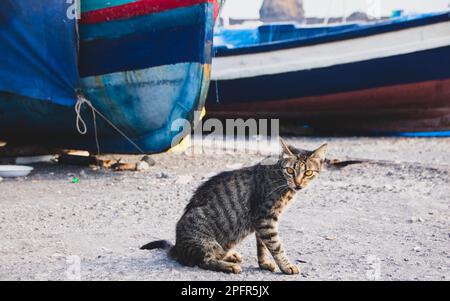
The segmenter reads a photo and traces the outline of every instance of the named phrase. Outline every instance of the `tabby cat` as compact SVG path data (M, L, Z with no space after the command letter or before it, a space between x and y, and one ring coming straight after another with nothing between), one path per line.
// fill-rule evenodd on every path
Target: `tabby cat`
M231 273L241 273L241 268L239 264L242 260L241 256L232 250L241 241L250 234L255 233L257 245L257 251L259 267L264 270L275 271L277 265L284 274L299 274L299 268L290 262L280 241L277 228L279 216L291 201L297 192L304 188L319 175L325 156L327 145L323 145L313 152L301 151L289 145L281 139L282 149L282 155L276 163L269 165L261 163L257 165L223 173L213 177L198 188L186 208L184 214L179 221L176 228L176 242L175 246L164 240L149 243L141 248L149 250L158 248L167 250L170 257L187 266L197 266L206 269ZM269 256L273 257L275 264Z

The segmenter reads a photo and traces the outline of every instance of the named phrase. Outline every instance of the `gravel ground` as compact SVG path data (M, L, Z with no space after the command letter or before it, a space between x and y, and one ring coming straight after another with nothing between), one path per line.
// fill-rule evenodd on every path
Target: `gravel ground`
M291 260L297 263L302 271L300 275L290 276L257 270L255 238L249 237L237 248L244 258L242 275L230 275L184 267L170 260L160 251L140 251L138 246L156 239L174 240L174 227L195 187L214 173L257 163L265 156L242 152L220 155L209 152L202 155L182 154L165 154L154 156L157 164L144 172L116 172L49 164L36 165L35 170L28 178L5 179L0 184L0 280L66 280L71 279L94 280L374 280L450 280L450 162L450 139L320 138L293 138L288 140L298 147L311 148L319 146L322 141L329 141L331 158L364 158L384 160L384 164L365 164L350 166L340 170L326 170L310 188L301 193L283 216L280 225L281 236ZM71 183L72 176L79 177L79 183ZM138 157L126 157L129 161Z

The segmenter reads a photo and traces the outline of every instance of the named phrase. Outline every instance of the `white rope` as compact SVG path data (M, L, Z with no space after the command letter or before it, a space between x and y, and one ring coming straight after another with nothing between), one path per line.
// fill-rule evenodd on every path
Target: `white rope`
M77 130L81 135L85 135L87 132L87 126L81 115L81 109L83 104L88 103L89 103L89 101L82 97L78 97L77 101L75 105L75 111L77 116L76 119L76 126ZM81 129L81 125L82 127L84 129Z
M93 107L91 103L86 99L83 97L79 96L77 100L77 102L75 106L76 116L77 114L76 125L77 129L80 134L85 135L87 132L87 127L85 121L82 119L81 114L82 104L86 104L91 107ZM96 119L96 115L94 110L92 110L94 127L94 131L97 150L97 156L100 156L100 148L99 144L97 126ZM97 167L99 167L99 162L97 159ZM80 123L83 127L83 130L81 130Z
M75 105L75 111L77 116L76 120L76 124L77 130L81 135L85 135L87 132L87 126L81 115L81 111L84 104L91 108L93 115L94 129L95 133L95 137L97 148L98 154L100 154L100 150L98 138L96 118L96 113L104 120L116 131L122 136L140 152L143 154L145 153L137 144L122 131L116 126L99 111L94 107L90 101L83 97L84 96L79 95L77 101Z

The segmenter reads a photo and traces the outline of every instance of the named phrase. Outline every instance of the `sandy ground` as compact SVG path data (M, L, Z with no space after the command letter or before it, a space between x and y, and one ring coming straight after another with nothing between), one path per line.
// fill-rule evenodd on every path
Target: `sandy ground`
M305 148L317 147L325 140L330 143L330 157L344 158L355 157L389 161L384 164L366 164L351 166L341 170L325 170L314 185L300 194L281 220L280 232L289 256L302 270L300 275L292 276L260 271L257 267L255 240L250 236L237 250L244 256L243 271L241 275L230 275L184 267L167 259L162 251L140 251L139 246L155 239L174 239L174 226L195 187L214 173L256 163L265 156L240 152L224 155L209 153L203 155L167 154L153 156L158 163L146 172L126 172L98 171L85 168L46 164L36 165L35 171L29 177L20 179L5 179L0 184L0 280L66 280L71 279L94 280L374 280L450 280L450 139L319 138L289 138L294 145ZM70 183L73 176L81 178L79 184Z

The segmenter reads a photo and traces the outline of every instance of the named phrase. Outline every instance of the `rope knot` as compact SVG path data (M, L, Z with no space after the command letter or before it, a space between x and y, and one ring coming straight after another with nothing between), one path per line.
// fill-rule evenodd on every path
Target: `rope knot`
M78 132L82 135L88 134L87 133L87 127L86 123L82 117L81 115L81 111L84 104L88 105L93 111L93 106L91 102L83 97L82 96L78 96L77 101L75 105L76 119L76 127Z

